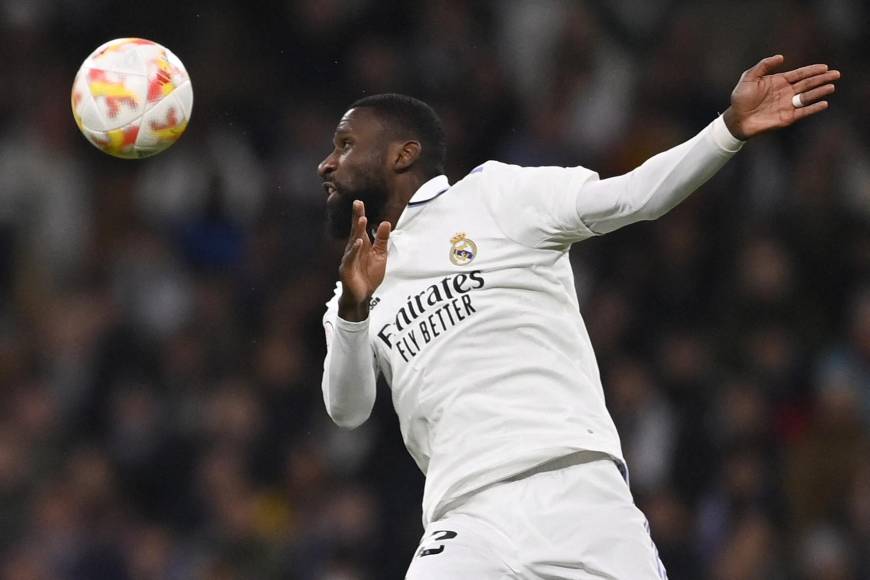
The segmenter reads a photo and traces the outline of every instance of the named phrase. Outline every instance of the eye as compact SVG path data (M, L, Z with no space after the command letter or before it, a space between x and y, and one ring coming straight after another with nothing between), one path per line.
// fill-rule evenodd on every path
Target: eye
M343 139L340 144L341 144L341 148L346 151L351 145L352 144L350 139Z

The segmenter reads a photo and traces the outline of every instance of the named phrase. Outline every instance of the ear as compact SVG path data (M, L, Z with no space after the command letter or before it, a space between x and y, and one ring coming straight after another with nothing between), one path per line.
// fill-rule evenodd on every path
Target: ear
M412 140L400 143L396 143L393 150L391 151L394 171L401 173L410 169L420 156L422 151L422 146L418 141Z

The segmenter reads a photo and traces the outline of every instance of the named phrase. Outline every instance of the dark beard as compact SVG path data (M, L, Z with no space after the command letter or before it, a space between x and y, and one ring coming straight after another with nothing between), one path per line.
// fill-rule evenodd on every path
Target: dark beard
M336 183L337 191L332 202L327 204L327 230L330 236L339 240L347 239L351 227L353 200L361 200L365 206L365 214L368 220L368 229L375 228L384 219L383 213L387 197L386 184L379 184L369 183L368 186L354 192L347 192L343 190Z

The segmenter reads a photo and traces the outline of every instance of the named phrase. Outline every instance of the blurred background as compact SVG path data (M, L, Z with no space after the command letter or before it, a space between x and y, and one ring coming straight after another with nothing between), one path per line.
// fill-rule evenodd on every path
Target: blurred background
M1 0L0 41L6 80L0 95L0 577L6 580L326 580L401 579L419 538L422 477L405 452L387 393L381 391L372 421L352 433L333 427L321 405L320 382L324 349L320 319L337 275L338 249L323 233L324 199L315 166L330 151L333 128L349 103L366 94L396 90L428 100L442 116L450 137L448 174L454 181L488 158L529 165L583 165L612 176L693 135L721 112L740 73L764 56L781 51L789 67L824 61L845 73L828 112L797 127L752 141L719 175L669 216L578 245L572 253L582 310L600 361L608 403L622 436L637 502L645 511L671 579L870 579L870 107L870 74L866 65L870 8L864 0L616 1L523 0L392 2L372 0L294 0L259 2ZM129 162L105 156L78 135L68 104L71 84L81 60L107 39L136 35L164 43L184 61L194 82L193 120L181 142L156 158Z

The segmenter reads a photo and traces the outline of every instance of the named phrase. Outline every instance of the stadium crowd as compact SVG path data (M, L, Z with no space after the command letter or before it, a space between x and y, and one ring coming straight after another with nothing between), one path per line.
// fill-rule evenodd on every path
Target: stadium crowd
M449 175L454 181L487 158L528 165L585 165L607 176L626 172L654 153L687 139L723 110L739 73L767 54L783 53L788 67L827 61L845 74L830 111L795 128L752 141L723 171L671 215L577 245L572 254L581 306L600 363L608 404L622 437L635 493L672 580L870 579L870 107L870 71L866 68L870 7L860 0L647 1L497 0L397 3L372 0L316 0L110 3L110 1L0 1L0 39L7 79L0 95L0 578L7 580L385 580L401 578L420 537L421 475L405 452L385 386L371 420L357 431L342 431L331 424L320 400L323 342L320 319L335 282L340 248L323 234L324 196L316 172L344 106L366 93L405 92L427 100L441 113L449 136ZM79 64L99 43L120 36L141 36L164 43L183 59L194 82L195 105L189 131L172 149L152 159L122 162L96 151L78 134L69 109L69 87Z

